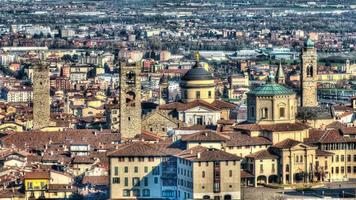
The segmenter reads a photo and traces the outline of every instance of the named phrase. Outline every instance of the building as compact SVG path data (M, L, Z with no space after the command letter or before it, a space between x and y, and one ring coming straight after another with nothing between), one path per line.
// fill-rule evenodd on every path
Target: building
M191 102L195 100L202 100L211 103L215 100L215 84L214 79L211 73L204 69L202 65L201 66L198 60L193 67L187 72L185 74L181 79L180 88L181 86L181 95L183 102Z
M144 198L149 199L205 199L209 198L216 199L240 199L240 157L216 149L199 146L184 150L171 148L160 144L151 144L139 142L137 143L127 144L117 150L110 153L110 199Z
M254 124L268 124L291 123L295 123L295 117L297 109L297 102L296 95L294 91L286 87L275 82L275 77L271 71L266 84L256 88L247 93L248 118L247 121Z
M2 96L7 102L20 103L26 103L32 101L33 95L33 93L32 88L24 86L11 86L7 87L4 87L2 90Z
M141 86L140 73L141 67L139 63L129 63L125 61L122 61L120 67L120 129L120 133L123 138L132 138L136 135L141 133Z
M317 96L317 52L315 46L314 48L314 43L310 38L305 41L304 46L302 50L301 57L301 76L300 80L301 84L301 106L304 107L315 107L318 105Z
M40 129L46 127L50 125L50 83L49 70L48 66L46 66L41 64L39 65L34 67L33 80L33 129Z

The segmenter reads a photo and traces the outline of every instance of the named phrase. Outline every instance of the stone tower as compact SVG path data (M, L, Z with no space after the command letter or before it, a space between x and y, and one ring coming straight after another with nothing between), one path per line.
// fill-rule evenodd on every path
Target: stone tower
M46 127L50 125L50 85L49 70L48 66L41 64L39 64L33 68L33 129L40 129Z
M317 97L317 52L315 46L314 48L314 43L309 37L305 42L301 54L301 75L300 79L301 83L301 106L304 107L314 107L318 106Z
M285 76L282 65L281 64L280 62L277 72L276 81L278 84L285 84Z
M159 93L160 97L159 102L160 105L168 103L169 99L169 91L168 87L169 87L168 81L168 77L167 76L163 74L164 75L160 78L159 87Z
M132 138L136 135L141 133L141 84L140 75L141 67L139 63L130 63L126 61L122 60L120 63L120 133L122 138Z

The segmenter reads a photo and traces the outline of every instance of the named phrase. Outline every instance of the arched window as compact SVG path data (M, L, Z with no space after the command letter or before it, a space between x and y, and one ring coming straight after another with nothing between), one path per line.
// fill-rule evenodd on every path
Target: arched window
M136 94L132 91L130 91L126 93L126 106L130 106L133 107L135 106L135 102Z
M310 64L309 64L306 69L307 75L307 77L312 77L313 75L313 66Z

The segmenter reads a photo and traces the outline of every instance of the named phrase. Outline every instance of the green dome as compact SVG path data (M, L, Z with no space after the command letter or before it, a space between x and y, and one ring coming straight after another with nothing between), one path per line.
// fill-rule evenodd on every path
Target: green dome
M258 96L270 96L287 95L292 95L296 93L292 90L282 85L272 82L258 87L248 92L248 94L252 94Z
M309 38L304 42L304 46L308 48L313 48L314 46L314 42Z

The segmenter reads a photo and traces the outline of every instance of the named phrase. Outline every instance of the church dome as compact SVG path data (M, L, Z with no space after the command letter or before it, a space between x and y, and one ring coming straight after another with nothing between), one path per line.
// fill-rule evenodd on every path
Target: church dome
M248 94L252 94L258 96L270 96L287 95L292 95L296 93L292 90L282 85L275 83L268 83L266 84L258 87L249 92L248 93Z
M313 48L314 47L314 43L309 37L306 41L305 39L304 46L304 47L309 48Z
M214 79L211 73L209 72L201 66L199 62L195 62L197 63L182 77L182 80L186 81L201 80L212 80Z
M252 94L258 96L269 96L288 95L292 95L296 93L293 90L286 87L277 83L275 83L275 78L272 72L270 75L266 84L258 87L248 92L248 94Z

